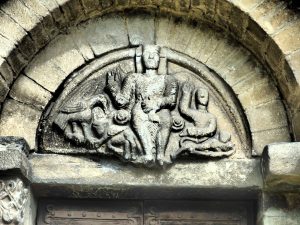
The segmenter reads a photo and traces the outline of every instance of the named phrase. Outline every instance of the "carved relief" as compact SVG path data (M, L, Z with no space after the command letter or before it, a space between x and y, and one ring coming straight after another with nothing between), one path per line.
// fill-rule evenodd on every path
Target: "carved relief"
M24 207L28 197L28 190L24 187L24 183L19 179L14 179L16 180L0 180L0 215L4 224L23 224L24 212Z
M195 155L209 157L219 157L230 156L235 152L233 143L231 141L231 134L218 129L216 116L208 112L209 92L206 88L196 86L188 81L180 82L173 73L168 73L166 58L161 52L161 48L156 45L137 46L134 53L134 63L135 71L126 71L121 64L116 64L103 75L84 82L66 97L64 101L56 110L52 126L58 128L63 134L65 139L73 145L86 147L88 153L94 151L102 154L117 155L122 159L137 164L143 164L148 166L169 164L180 155ZM177 137L176 143L170 141L170 135Z

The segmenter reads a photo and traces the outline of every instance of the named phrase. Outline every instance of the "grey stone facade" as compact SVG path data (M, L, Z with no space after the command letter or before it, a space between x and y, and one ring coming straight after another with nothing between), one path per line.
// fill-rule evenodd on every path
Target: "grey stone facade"
M255 204L253 219L260 225L300 225L300 53L300 21L297 9L289 9L287 1L251 0L245 1L223 0L186 0L180 1L150 0L68 0L64 1L44 0L11 0L0 3L0 136L0 224L19 224L34 225L40 216L37 212L41 199L69 199L150 200L244 201Z

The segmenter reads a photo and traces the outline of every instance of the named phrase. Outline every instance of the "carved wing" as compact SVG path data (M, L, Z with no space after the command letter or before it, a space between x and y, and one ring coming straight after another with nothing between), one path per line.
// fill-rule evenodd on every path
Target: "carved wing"
M97 79L93 79L84 83L77 88L73 91L68 99L61 107L60 111L66 113L72 113L79 112L84 110L88 107L88 100L94 96L99 94L103 91L98 80Z

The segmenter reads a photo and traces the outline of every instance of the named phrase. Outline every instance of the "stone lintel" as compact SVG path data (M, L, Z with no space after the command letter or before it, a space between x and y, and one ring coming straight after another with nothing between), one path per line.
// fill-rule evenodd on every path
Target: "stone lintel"
M262 162L262 171L266 189L272 191L295 192L300 191L300 142L292 142L288 143L276 143L268 145L265 149L263 153Z
M92 157L68 156L49 154L45 155L34 154L29 161L32 168L32 183L35 193L44 197L52 195L59 196L79 197L110 198L135 198L133 197L147 198L153 196L164 198L184 197L199 198L230 198L238 196L246 196L253 191L253 196L262 189L262 182L259 164L259 160L253 159L228 159L207 161L187 162L178 162L166 169L150 169L134 166L109 159L109 160L98 157ZM47 185L47 191L44 190Z
M27 143L23 138L17 137L8 136L4 137L0 137L0 173L6 175L14 175L17 173L19 173L28 179L29 179L30 173L30 166L28 161L27 156L29 153L29 148ZM8 172L8 170L13 171L15 172L11 173L13 172Z

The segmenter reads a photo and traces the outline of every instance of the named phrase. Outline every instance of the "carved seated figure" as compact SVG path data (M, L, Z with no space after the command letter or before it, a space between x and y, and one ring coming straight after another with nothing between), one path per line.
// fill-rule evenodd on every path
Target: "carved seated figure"
M173 159L183 152L187 151L194 154L212 156L222 156L233 152L226 152L232 149L233 145L230 141L230 134L223 132L217 132L217 121L216 117L212 114L208 112L207 108L209 97L208 91L203 88L198 88L196 89L191 85L185 82L182 87L182 93L181 98L179 102L179 110L181 115L188 120L192 122L192 126L186 127L179 135L181 138L179 145L180 149L173 153L172 156ZM195 104L195 107L191 107L190 104L191 103ZM217 152L221 152L223 153L213 154Z

